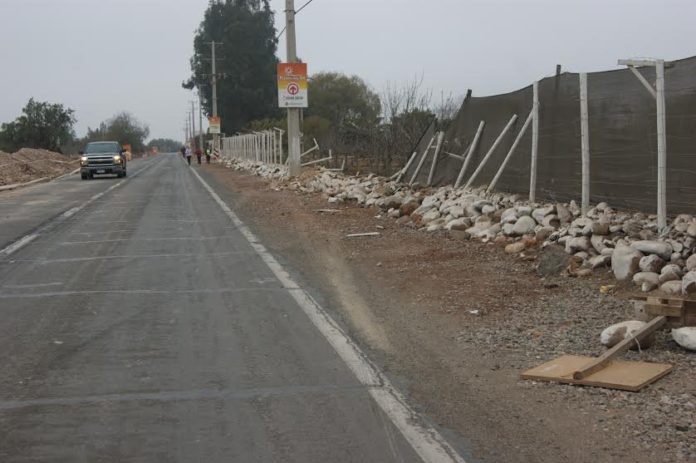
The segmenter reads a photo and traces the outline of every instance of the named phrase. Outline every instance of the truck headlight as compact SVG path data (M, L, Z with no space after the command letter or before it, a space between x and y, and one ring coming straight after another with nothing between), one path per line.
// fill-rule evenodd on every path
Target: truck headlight
M117 155L113 156L113 158L114 162L118 164L119 163L121 162L121 157L120 155Z
M81 155L80 160L82 163L86 163L88 159L86 156L82 156Z

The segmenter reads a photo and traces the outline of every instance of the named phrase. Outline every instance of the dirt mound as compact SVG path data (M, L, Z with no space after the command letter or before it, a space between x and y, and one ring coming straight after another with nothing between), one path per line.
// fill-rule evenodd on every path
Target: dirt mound
M0 151L0 186L27 182L41 178L52 178L57 177L73 170L79 166L79 157L73 156L65 155L41 149L23 148L12 154L10 154Z

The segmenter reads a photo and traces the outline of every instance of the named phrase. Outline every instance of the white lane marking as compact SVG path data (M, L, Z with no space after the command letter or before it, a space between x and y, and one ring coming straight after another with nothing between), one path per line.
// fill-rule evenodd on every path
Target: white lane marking
M127 181L138 176L141 173L158 163L153 162L139 169L139 170L130 176L112 185L105 190L92 196L85 202L64 212L57 217L45 224L38 230L30 233L22 237L0 250L0 257L4 257L8 256L22 248L38 237L45 231L57 223L69 218L82 210L89 205L103 196L107 193L117 188Z
M464 460L434 428L422 423L417 414L410 408L402 394L392 385L388 379L376 366L372 364L361 350L322 307L304 290L295 283L287 272L266 249L240 219L198 173L192 169L191 171L239 230L309 318L363 385L369 386L371 396L425 463L443 463L450 462L465 463Z
M230 294L250 292L271 292L286 291L286 289L280 286L276 287L261 286L257 287L239 287L219 288L197 289L179 289L175 290L165 289L115 289L93 290L75 290L23 293L0 292L0 299L14 299L49 298L75 296L106 295L112 294L119 295L172 295L195 294Z
M79 212L80 208L79 207L76 207L64 212L63 215L64 218L68 218L72 216L76 213Z
M83 232L71 231L70 234L73 235L99 235L115 233L132 233L137 232L137 229L106 229L108 230L94 231L89 231Z
M300 386L270 387L251 389L207 389L173 390L154 392L132 392L98 395L91 395L72 397L47 397L32 399L0 400L0 411L14 410L29 407L54 406L71 406L89 404L147 401L168 402L194 401L215 399L234 400L239 400L243 401L261 398L305 395L346 394L359 394L364 390L364 386L350 385L327 384L314 386Z
M92 256L86 257L59 258L49 259L42 258L38 259L19 259L11 260L12 263L26 263L47 264L60 263L83 262L114 259L142 259L165 258L174 258L187 257L206 258L222 256L233 256L231 255L243 256L254 255L253 253L242 251L225 251L227 252L205 253L172 253L150 254L107 255Z
M53 282L49 283L24 284L13 285L13 284L8 285L4 285L0 288L13 289L17 289L36 288L41 287L60 286L65 284L62 282Z
M195 242L196 241L202 241L229 238L234 238L234 235L219 235L221 236L198 237L199 236L187 237L170 237L148 238L120 238L100 240L74 241L69 241L58 243L61 245L73 245L94 244L111 242L130 241L128 242L141 241L153 241L182 240Z
M25 246L35 239L39 236L39 232L34 232L24 236L18 240L5 247L4 249L0 250L0 256L8 256L18 250Z

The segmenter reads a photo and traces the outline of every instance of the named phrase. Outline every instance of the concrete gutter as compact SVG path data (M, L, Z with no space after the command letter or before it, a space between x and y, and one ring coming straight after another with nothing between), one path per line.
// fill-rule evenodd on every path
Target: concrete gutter
M33 184L50 181L58 180L68 176L73 175L79 172L80 168L76 169L53 179L49 177L44 177L27 182L23 183L12 184L3 186L0 186L0 191L7 191L22 188Z
M50 178L48 177L44 177L42 178L36 179L29 182L13 184L2 186L0 186L0 191L3 191L16 189L28 186L33 184L42 182L50 180Z

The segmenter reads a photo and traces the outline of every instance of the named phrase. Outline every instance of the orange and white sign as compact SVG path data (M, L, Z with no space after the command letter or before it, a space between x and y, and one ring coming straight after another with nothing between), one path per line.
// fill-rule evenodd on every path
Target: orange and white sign
M208 118L209 126L208 133L213 134L220 134L221 132L221 121L220 117L216 116L211 116Z
M308 108L308 102L307 63L279 63L277 68L279 107L284 108Z

